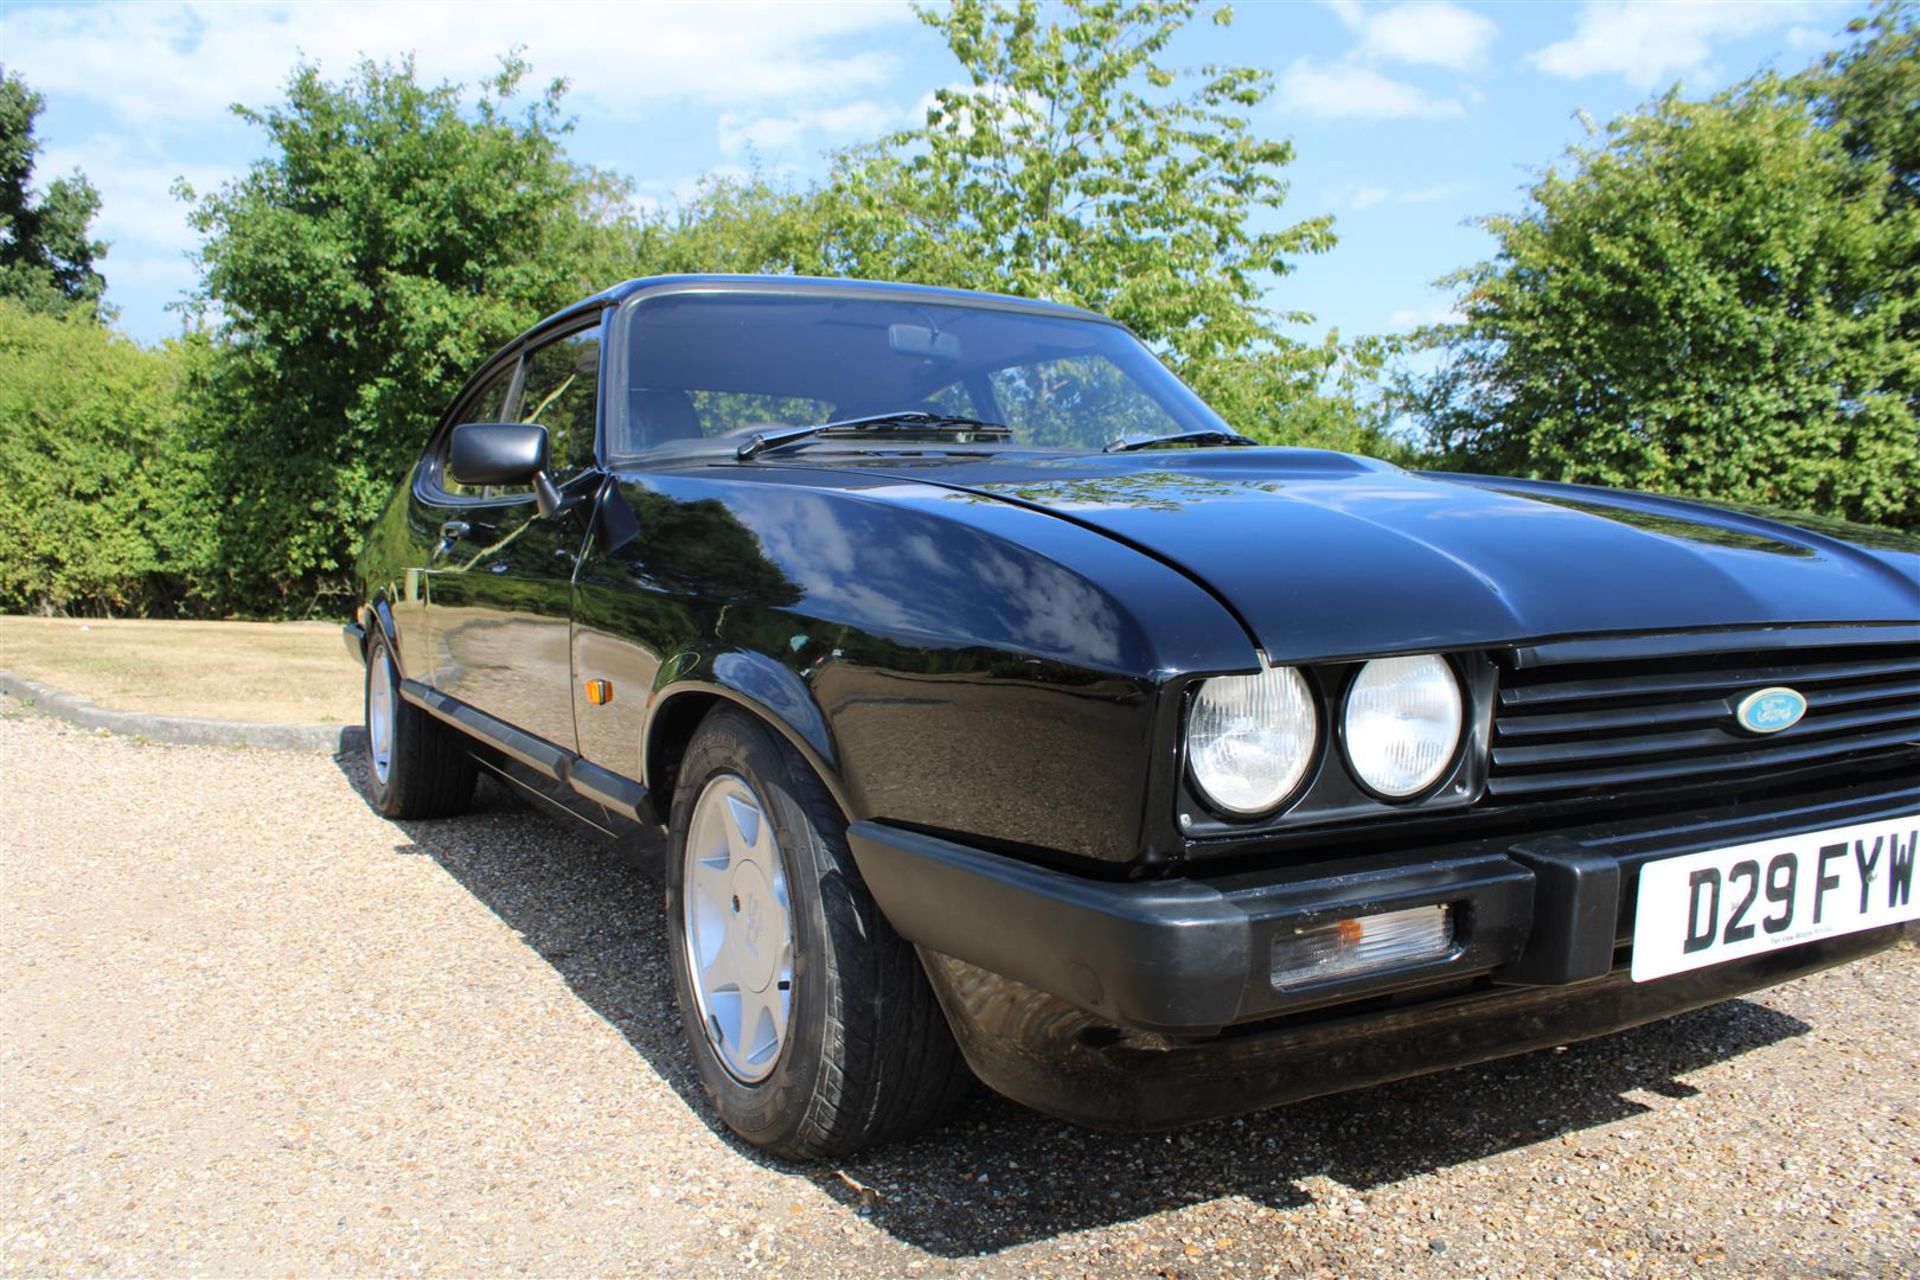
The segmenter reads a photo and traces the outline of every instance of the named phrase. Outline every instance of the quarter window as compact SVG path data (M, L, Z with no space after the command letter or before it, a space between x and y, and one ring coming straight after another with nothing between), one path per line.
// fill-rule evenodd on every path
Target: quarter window
M594 466L594 442L597 413L600 331L598 327L553 341L530 351L525 358L525 376L519 399L518 420L546 426L549 436L550 471L557 484Z
M481 423L509 421L505 416L517 364L509 362L481 386L462 407L456 421ZM441 441L438 465L433 468L440 488L453 497L478 498L527 491L524 486L510 491L494 487L469 486L459 483L448 473L445 463L451 437L450 431Z

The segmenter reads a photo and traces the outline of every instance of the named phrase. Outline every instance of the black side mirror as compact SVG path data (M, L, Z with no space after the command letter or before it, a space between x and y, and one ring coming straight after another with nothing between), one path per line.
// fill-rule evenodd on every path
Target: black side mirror
M537 424L467 423L454 426L452 431L447 468L452 479L461 484L474 486L531 484L548 468L549 444L546 428Z
M457 424L452 430L447 469L453 480L466 485L532 485L540 516L550 518L578 503L578 494L572 500L563 495L548 475L549 441L546 427L536 424L490 423Z

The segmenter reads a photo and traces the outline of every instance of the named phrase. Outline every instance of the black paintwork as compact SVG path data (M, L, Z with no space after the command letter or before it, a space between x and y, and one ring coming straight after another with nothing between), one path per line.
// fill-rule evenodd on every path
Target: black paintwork
M1486 840L1456 872L1523 833L1580 834L1579 818L1615 801L1604 789L1516 816L1486 802L1487 750L1499 672L1582 642L1680 652L1726 634L1821 638L1821 624L1910 646L1920 639L1920 540L1830 522L1545 482L1412 473L1376 461L1310 450L1248 447L1155 448L1116 453L932 440L816 439L741 459L738 438L681 441L629 459L609 459L605 444L623 412L628 320L651 301L697 293L781 293L963 304L1111 324L1066 307L907 286L760 278L684 277L630 282L548 319L486 364L451 407L372 532L358 567L366 601L356 623L390 634L408 698L473 735L482 760L577 816L612 831L665 814L681 746L715 699L745 704L778 729L813 764L859 832L973 850L991 866L1025 863L1112 885L1114 909L1153 918L1168 890L1122 884L1181 871L1243 876L1278 894L1300 865L1339 856L1419 863L1436 841ZM1184 779L1179 733L1187 694L1203 676L1256 671L1262 660L1302 665L1329 722L1358 659L1429 650L1447 654L1473 700L1467 746L1434 793L1392 806L1365 794L1330 747L1288 811L1250 824L1212 815ZM478 389L533 343L601 323L599 464L544 492L455 497L444 484L444 443ZM1590 977L1602 942L1543 948L1526 933L1606 917L1608 884L1628 917L1634 880L1552 851L1503 858L1478 926L1501 947L1513 982ZM956 968L930 963L975 1066L994 1057ZM1740 814L1766 813L1766 787L1802 777L1785 770L1720 794ZM1882 790L1912 773L1911 755L1862 773ZM1005 923L967 918L941 934L943 953L981 959L947 935ZM1241 974L1208 998L1246 1016ZM861 865L899 898L900 863ZM995 1001L1018 983L1004 976L972 989ZM586 680L611 680L613 700L590 705ZM1023 1075L1018 1087L1078 1115ZM1055 997L1073 980L1050 954Z
M432 448L373 533L360 568L370 608L389 619L407 674L660 794L670 787L674 743L660 729L687 727L679 700L729 697L759 709L811 758L855 820L888 820L1055 862L1152 871L1189 852L1170 818L1179 805L1178 704L1190 676L1255 670L1261 658L1299 664L1426 649L1465 653L1571 636L1825 622L1910 623L1920 619L1920 542L1663 498L1544 483L1410 473L1376 461L1309 450L1235 447L1121 453L859 442L739 461L728 441L577 479L573 505L543 517L530 494L499 503L436 497ZM523 343L609 314L606 367L616 386L625 315L654 298L730 290L912 298L1096 318L1045 304L905 286L688 276L628 283L541 323ZM1363 818L1381 807L1337 778L1315 801L1331 816ZM591 675L614 681L613 703L588 708L580 684ZM603 417L624 399L603 394Z

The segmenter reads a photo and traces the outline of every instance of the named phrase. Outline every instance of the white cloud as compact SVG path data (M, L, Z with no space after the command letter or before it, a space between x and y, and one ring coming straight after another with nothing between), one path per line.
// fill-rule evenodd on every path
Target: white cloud
M1365 10L1358 0L1325 0L1325 6L1335 14L1338 19L1350 29L1358 29L1365 23Z
M0 31L9 64L38 89L102 102L133 123L204 118L236 101L259 105L278 99L287 71L303 53L336 77L363 55L385 59L413 50L424 78L472 82L494 71L499 54L523 44L537 76L568 75L580 103L625 107L667 98L741 102L854 89L883 79L893 62L885 52L836 52L835 41L912 17L901 4L734 3L630 5L485 3L446 4L399 0L377 5L312 5L262 1L228 4L186 0L172 3L120 3L67 7L10 7Z
M1469 193L1475 189L1475 184L1469 182L1457 181L1436 184L1402 193L1396 198L1400 204L1420 204L1435 203L1453 199Z
M1617 74L1637 89L1650 90L1672 81L1710 74L1709 62L1716 42L1752 35L1802 19L1811 9L1805 3L1760 3L1749 0L1671 0L1667 4L1628 3L1623 0L1589 0L1580 11L1573 35L1528 54L1529 61L1550 74L1574 79Z
M1455 305L1403 308L1394 311L1389 318L1389 326L1396 330L1409 330L1432 324L1449 324L1458 323L1465 318Z
M1342 184L1329 188L1324 202L1356 212L1383 205L1422 205L1452 200L1476 190L1474 183L1455 181L1406 190L1397 190L1387 186Z
M98 265L108 284L109 304L137 293L162 300L186 295L198 282L196 268L188 256L199 240L187 223L187 205L171 194L175 180L184 179L200 194L215 190L234 174L223 168L204 165L165 165L134 156L124 138L97 134L73 145L48 145L38 158L34 177L39 186L78 167L101 194L101 209L91 229L94 236L110 243L108 252ZM178 323L143 314L139 322L146 337L173 331Z
M1458 117L1465 110L1459 99L1434 96L1411 84L1392 79L1371 68L1350 64L1317 64L1305 59L1296 59L1280 78L1279 99L1282 106L1319 116L1376 119Z
M96 135L74 145L49 145L38 159L35 172L37 186L77 168L83 171L101 194L101 210L93 226L94 233L118 246L144 246L180 250L198 242L186 222L187 206L171 194L175 180L184 179L200 195L213 191L235 174L222 167L202 165L164 165L134 157L123 139L109 135ZM117 251L111 256L116 263L124 256Z
M759 115L732 111L724 112L718 123L720 149L731 155L748 148L764 152L781 150L812 134L825 141L876 136L905 122L903 113L893 111L876 102L863 100L834 106L807 108L780 115Z
M1802 26L1791 28L1784 36L1784 46L1791 54L1806 55L1822 53L1837 46L1840 40L1833 31L1817 27Z
M753 171L739 164L723 163L700 172L684 174L674 179L641 179L637 184L641 206L653 212L663 212L675 206L685 205L698 197L707 184L717 181L743 181L753 176ZM777 176L790 171L774 166L761 168L762 173Z
M1498 29L1494 21L1484 15L1451 3L1403 3L1386 8L1360 11L1356 28L1362 35L1359 51L1364 57L1463 70L1480 65Z
M1480 13L1442 0L1405 2L1385 7L1360 5L1353 0L1329 0L1328 6L1358 38L1358 44L1340 59L1326 63L1297 58L1280 77L1279 98L1281 106L1319 116L1376 119L1453 117L1465 110L1461 94L1478 101L1478 92L1463 84L1455 96L1442 96L1384 74L1376 65L1388 62L1440 67L1460 71L1484 66L1486 50L1499 30L1493 21ZM1359 202L1364 192L1356 196L1355 209L1385 198Z

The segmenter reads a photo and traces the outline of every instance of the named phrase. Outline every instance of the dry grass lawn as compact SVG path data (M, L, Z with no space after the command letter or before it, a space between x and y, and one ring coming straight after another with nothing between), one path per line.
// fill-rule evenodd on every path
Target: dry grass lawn
M0 616L0 667L80 695L100 705L121 710L248 721L351 724L361 720L362 675L344 647L337 623L265 623L71 619Z

